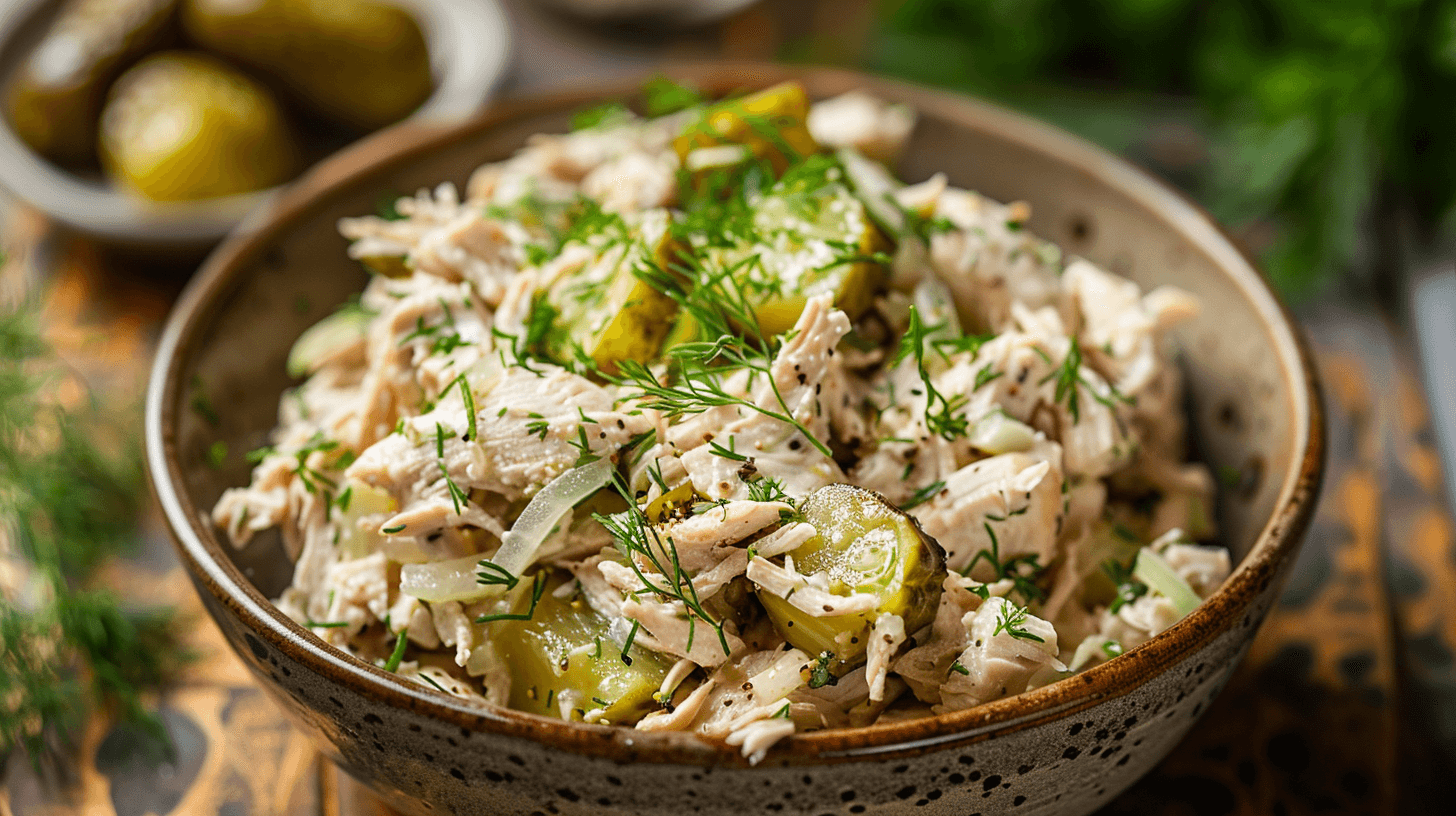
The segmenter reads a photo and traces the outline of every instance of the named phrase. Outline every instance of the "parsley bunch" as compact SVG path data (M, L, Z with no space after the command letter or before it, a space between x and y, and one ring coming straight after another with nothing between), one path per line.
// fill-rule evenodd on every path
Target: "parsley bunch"
M24 304L0 312L0 569L0 756L21 747L37 762L55 738L65 742L95 705L102 705L161 739L162 725L143 703L147 692L158 687L182 657L170 629L171 611L126 609L113 594L90 587L90 578L110 557L134 548L136 523L143 491L140 458L133 443L89 396L78 407L60 407L57 392L70 376L41 338L34 307ZM97 440L126 438L120 450L105 449Z

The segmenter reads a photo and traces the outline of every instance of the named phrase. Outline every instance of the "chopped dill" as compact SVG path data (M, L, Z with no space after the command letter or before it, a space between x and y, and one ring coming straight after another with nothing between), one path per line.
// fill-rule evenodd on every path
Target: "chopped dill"
M1134 577L1132 568L1113 558L1109 558L1101 563L1101 569L1115 587L1115 596L1109 607L1109 611L1115 613L1124 606L1147 594L1149 587L1143 582Z
M442 461L436 463L443 477L456 515L461 515L463 507L468 506L468 497L453 479Z
M1045 639L1027 630L1025 625L1029 612L1026 607L1018 606L1007 600L1001 607L993 635L1004 632L1014 638L1033 642L1044 643Z
M961 574L969 576L977 564L984 561L991 567L997 580L1010 579L1013 583L1012 591L1020 594L1025 601L1030 602L1043 599L1046 593L1035 583L1044 569L1039 563L1039 556L1035 554L1016 556L1002 562L999 552L999 541L989 522L983 522L984 528L991 542L991 548L978 550Z
M396 672L402 660L408 645L407 638L407 629L402 629L397 636L393 651L383 666L384 670L391 673Z
M477 583L484 585L503 585L508 590L514 589L519 582L519 578L503 567L488 559L482 559L478 564Z
M814 689L837 685L839 679L831 670L831 665L835 659L834 652L824 651L818 655L813 664L808 667L808 676L807 684L809 688Z
M639 620L633 620L632 624L621 648L620 653L620 659L625 665L630 666L633 661L629 654L641 625Z
M474 622L479 624L505 620L531 620L545 590L546 584L546 574L544 570L536 573L533 583L528 610L523 613L499 613L482 615L475 618Z
M910 498L900 505L901 510L910 510L923 504L932 498L941 490L945 487L945 482L939 480L915 491Z

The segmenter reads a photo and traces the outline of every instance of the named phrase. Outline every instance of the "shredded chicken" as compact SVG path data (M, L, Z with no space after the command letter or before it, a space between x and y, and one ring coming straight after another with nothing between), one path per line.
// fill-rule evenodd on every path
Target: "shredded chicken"
M342 218L348 253L375 273L358 300L308 334L289 362L307 378L280 401L278 424L247 485L224 491L211 517L238 548L275 527L295 570L278 606L328 644L431 688L482 705L512 705L545 716L689 733L737 747L755 764L791 734L972 707L1060 679L1150 640L1215 591L1232 569L1227 550L1198 543L1213 535L1214 484L1206 467L1188 460L1175 327L1199 313L1196 299L1170 286L1149 291L1033 235L1027 203L999 204L938 174L906 186L885 170L911 143L915 112L854 92L803 109L788 85L704 115L700 106L649 121L612 109L594 126L533 138L511 158L479 167L462 193L450 183L396 201L397 218Z

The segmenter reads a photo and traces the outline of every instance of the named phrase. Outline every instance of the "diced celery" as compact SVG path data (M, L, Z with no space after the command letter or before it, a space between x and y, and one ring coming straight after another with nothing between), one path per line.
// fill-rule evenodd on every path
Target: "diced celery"
M1145 583L1151 591L1158 592L1169 599L1181 616L1189 615L1202 601L1188 584L1179 576L1163 557L1149 548L1143 548L1138 554L1133 571L1134 576Z

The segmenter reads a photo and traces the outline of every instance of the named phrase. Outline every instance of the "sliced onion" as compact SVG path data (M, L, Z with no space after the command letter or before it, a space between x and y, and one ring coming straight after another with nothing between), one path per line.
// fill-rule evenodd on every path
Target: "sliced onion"
M1188 615L1201 604L1201 599L1161 555L1149 548L1140 549L1133 571L1133 575L1147 585L1150 590L1160 593L1171 601L1181 617Z
M545 485L530 501L510 530L504 534L499 551L489 560L518 578L533 561L538 550L562 517L576 505L609 482L613 463L604 457L589 464L567 471ZM489 588L496 591L503 589L503 585L493 585Z
M483 556L475 554L453 559L422 564L405 564L401 566L400 590L404 594L429 602L457 601L470 602L486 597L494 587L480 585L477 580L478 564Z
M502 538L502 544L490 561L518 578L533 561L539 548L566 513L609 481L612 465L609 459L603 458L587 465L565 472L544 486L531 500L511 528ZM473 602L498 594L508 588L505 582L485 584L478 582L479 564L486 557L480 554L423 564L406 564L401 567L401 592L425 601L437 602L448 601Z

